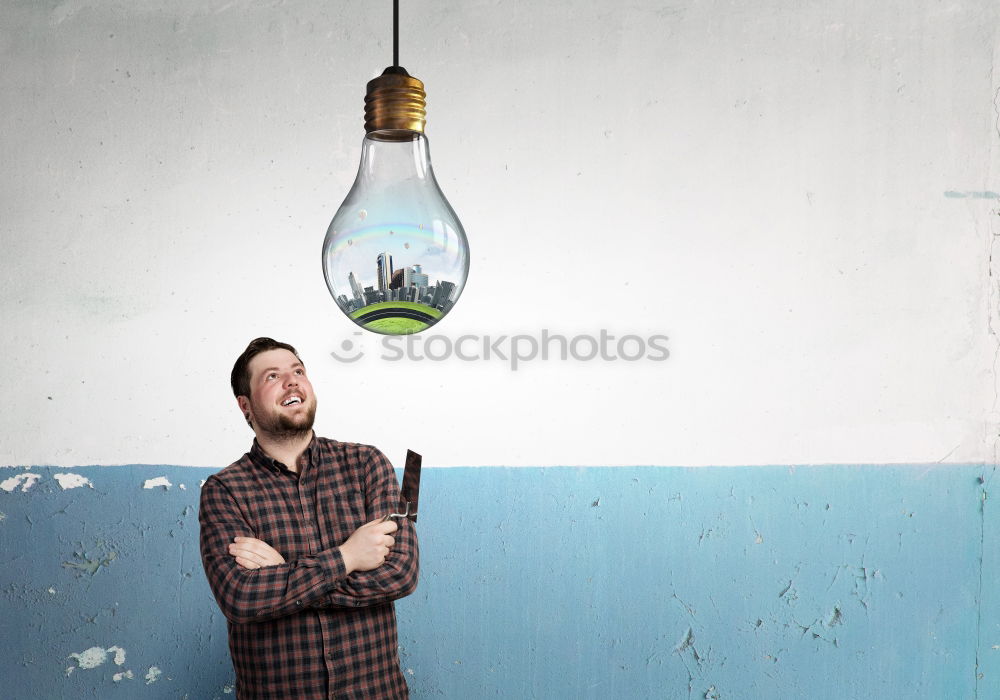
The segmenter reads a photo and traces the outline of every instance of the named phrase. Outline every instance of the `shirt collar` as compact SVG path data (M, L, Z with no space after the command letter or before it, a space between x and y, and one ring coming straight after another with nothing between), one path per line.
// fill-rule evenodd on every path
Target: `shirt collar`
M255 436L249 454L251 459L255 465L269 470L275 472L288 471L287 466L267 454L260 445ZM314 463L313 453L317 445L317 437L314 430L312 438L300 458L300 462L304 459L308 463Z

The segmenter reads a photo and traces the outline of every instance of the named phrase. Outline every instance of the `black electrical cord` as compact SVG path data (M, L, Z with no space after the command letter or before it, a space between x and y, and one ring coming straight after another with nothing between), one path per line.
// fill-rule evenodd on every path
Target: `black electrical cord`
M399 67L398 48L398 12L399 14L398 0L393 0L393 67Z

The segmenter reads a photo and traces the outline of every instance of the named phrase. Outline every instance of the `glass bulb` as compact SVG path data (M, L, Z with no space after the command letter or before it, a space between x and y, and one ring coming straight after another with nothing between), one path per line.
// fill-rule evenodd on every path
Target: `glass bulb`
M332 220L323 245L323 267L328 289L343 312L356 324L373 332L395 335L415 333L434 325L452 309L462 292L468 276L469 262L468 242L461 223L438 186L431 167L428 142L422 132L393 130L368 132L363 142L361 162L355 183Z

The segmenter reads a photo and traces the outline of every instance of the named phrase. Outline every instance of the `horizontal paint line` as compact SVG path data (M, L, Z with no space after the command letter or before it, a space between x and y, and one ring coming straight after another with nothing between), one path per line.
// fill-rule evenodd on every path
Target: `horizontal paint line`
M967 191L963 192L955 191L945 191L943 195L947 198L961 198L984 199L1000 199L1000 193L989 191Z

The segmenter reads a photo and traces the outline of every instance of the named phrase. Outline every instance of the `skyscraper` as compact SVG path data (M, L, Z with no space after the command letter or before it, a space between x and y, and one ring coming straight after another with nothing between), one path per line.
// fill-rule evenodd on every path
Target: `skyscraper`
M405 278L405 271L409 268L400 268L402 269L397 269L392 273L390 281L389 288L393 290L405 286L404 276Z
M414 268L407 266L397 269L392 273L389 288L391 289L411 287L414 283ZM422 276L426 279L426 275Z
M419 287L428 285L428 276L422 272L422 266L418 264L412 266L412 271L410 274L410 280L407 286L411 284Z
M440 281L439 285L442 291L441 301L439 302L442 306L450 300L455 289L455 284L448 281Z
M379 292L387 292L390 287L390 283L393 271L392 262L392 256L386 252L382 252L377 257L377 283Z
M361 302L363 306L364 294L361 286L358 282L353 272L349 272L349 282L352 293L355 300Z

